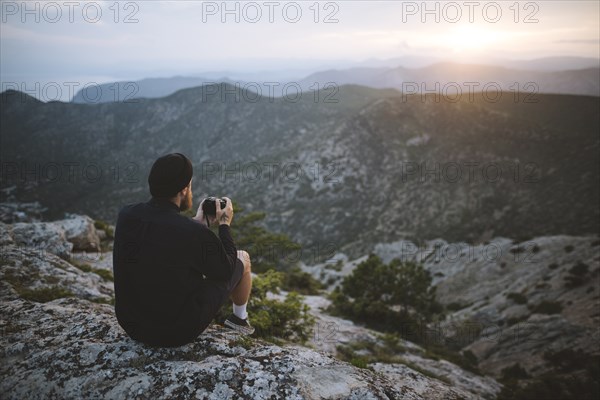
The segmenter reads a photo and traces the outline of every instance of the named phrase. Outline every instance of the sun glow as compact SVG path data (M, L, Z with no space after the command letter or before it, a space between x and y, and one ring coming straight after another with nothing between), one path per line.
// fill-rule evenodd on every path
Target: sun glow
M444 41L447 48L455 53L461 53L482 50L500 40L501 39L501 35L488 29L468 26L456 27L456 28L444 35Z

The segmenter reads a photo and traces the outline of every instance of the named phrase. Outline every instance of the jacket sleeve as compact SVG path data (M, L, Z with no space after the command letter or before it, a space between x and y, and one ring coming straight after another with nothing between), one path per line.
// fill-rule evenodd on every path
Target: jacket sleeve
M230 280L237 262L242 263L237 257L237 250L231 234L231 228L225 224L219 226L219 238L207 228L202 236L202 242L200 246L201 253L200 257L201 263L199 270L209 279L220 280Z

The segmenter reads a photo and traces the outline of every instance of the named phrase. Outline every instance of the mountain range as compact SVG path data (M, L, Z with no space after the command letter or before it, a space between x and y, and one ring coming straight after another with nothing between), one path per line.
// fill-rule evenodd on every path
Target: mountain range
M489 60L487 64L469 64L405 57L388 60L368 60L345 68L320 70L295 79L286 79L279 73L247 74L228 71L206 73L201 77L150 78L141 80L121 81L88 86L79 90L71 101L77 103L97 103L130 101L136 98L154 98L168 96L179 90L217 82L227 82L263 94L273 93L277 98L286 94L285 87L291 85L293 90L299 88L304 92L322 88L326 85L356 84L379 88L395 88L405 92L430 92L434 90L448 94L455 93L458 89L466 95L469 91L500 90L517 92L574 94L600 96L600 62L596 59L569 57L558 57L530 60Z
M150 166L158 156L178 150L193 159L195 205L206 195L230 196L242 209L266 211L265 223L272 230L287 234L308 250L301 256L322 259L339 250L356 257L367 253L375 244L402 239L422 240L440 237L446 240L479 242L498 235L522 239L540 235L597 233L599 212L599 97L539 94L531 104L509 92L492 102L482 97L455 99L434 95L405 95L393 89L376 89L353 85L342 85L334 96L329 92L296 100L262 97L251 100L225 82L215 89L239 94L220 97L210 85L186 89L167 97L128 103L80 104L56 102L44 103L16 91L1 94L0 154L2 161L1 186L3 200L39 201L49 208L48 217L61 217L64 212L83 213L113 222L121 205L149 199L146 179Z

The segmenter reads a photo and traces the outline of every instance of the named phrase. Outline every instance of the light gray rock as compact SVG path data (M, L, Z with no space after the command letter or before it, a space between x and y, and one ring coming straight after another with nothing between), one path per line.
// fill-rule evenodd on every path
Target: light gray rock
M35 291L59 288L69 291L70 295L97 302L111 302L114 297L114 288L112 282L108 281L97 274L92 272L87 273L51 253L30 247L11 245L2 245L2 265L0 272L1 279L9 284L6 295L13 299L18 298L21 291Z
M64 229L67 240L74 244L73 250L94 251L98 251L100 248L100 239L96 231L93 220L88 216L72 214L68 214L66 219L52 222L51 223Z
M47 209L42 206L39 202L21 203L23 202L2 202L0 205L0 221L5 223L28 222L36 222L40 221L42 215ZM11 192L10 187L2 191L5 192ZM9 193L6 193L10 197Z
M408 364L415 365L430 375L439 377L450 383L454 387L462 390L466 393L465 398L472 399L482 398L487 399L494 399L501 389L501 385L492 378L476 375L446 360L428 358L424 348L407 340L400 339L399 344L404 350L389 355L404 360L406 364L392 364L396 366L401 365L400 372ZM311 313L316 319L314 334L307 343L315 348L337 356L337 346L363 342L382 343L380 332L356 324L351 321L327 314L322 311L330 305L330 300L318 295L304 296L304 302L309 305ZM377 371L394 371L394 366L383 367L383 363L369 363L370 367ZM285 295L286 291L281 291L280 297ZM369 355L369 351L364 348L365 355ZM276 298L277 294L271 296Z
M12 225L0 224L0 235L4 238L3 241L9 241L22 248L27 248L34 249L41 253L45 252L54 254L64 259L68 259L73 248L73 244L67 241L64 229L50 223L38 222L32 223L17 223Z
M269 399L273 398L302 399L324 398L335 399L454 399L473 398L472 394L434 378L428 377L406 368L403 373L397 369L391 375L357 367L336 359L329 354L293 344L279 346L257 339L241 340L238 334L217 325L211 325L193 343L176 348L153 349L129 339L117 323L113 307L107 304L113 296L112 284L92 272L84 272L51 253L38 251L14 240L14 227L1 224L0 239L3 261L0 267L0 392L5 399L36 399L57 398L66 399L99 398L113 399L130 398ZM58 299L43 303L30 300L33 293L52 288L65 290Z
M173 349L153 349L139 344L129 339L115 322L112 307L93 303L76 298L57 300L43 304L34 304L19 300L5 301L2 305L2 328L9 335L3 335L0 391L9 399L74 398L173 398L177 397L209 399L237 398L260 399L278 398L295 399L331 398L416 399L465 399L464 393L440 382L406 369L406 374L396 374L394 381L386 376L339 361L328 355L298 346L277 346L254 339L249 349L240 346L237 334L213 324L193 343Z
M311 265L307 265L300 261L299 265L301 270L308 273L326 285L326 290L330 292L340 285L344 277L350 275L356 266L367 259L367 255L358 258L353 260L349 260L347 255L338 252L332 259L325 262Z
M0 235L8 238L17 245L24 247L34 248L42 252L48 252L59 256L64 259L69 259L73 250L97 252L100 248L100 239L94 226L94 221L87 216L76 215L70 214L67 219L50 222L23 222L12 224L13 225L0 223Z

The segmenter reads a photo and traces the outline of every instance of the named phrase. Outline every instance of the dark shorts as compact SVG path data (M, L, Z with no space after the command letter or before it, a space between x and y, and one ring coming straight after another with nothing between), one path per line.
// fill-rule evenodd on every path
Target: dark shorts
M202 320L206 326L212 321L219 310L228 299L231 293L240 281L244 272L244 269L242 261L238 259L232 275L231 279L227 281L203 280L203 291L199 299L202 304Z
M243 275L244 271L244 267L242 261L238 258L231 278L229 281L226 281L225 290L226 291L225 296L225 301L227 299L233 290L239 283Z

